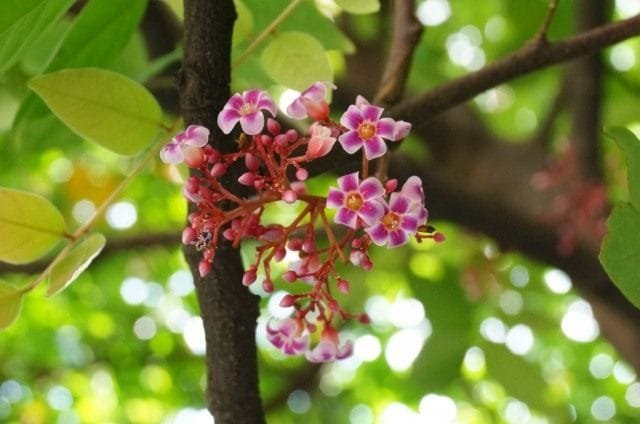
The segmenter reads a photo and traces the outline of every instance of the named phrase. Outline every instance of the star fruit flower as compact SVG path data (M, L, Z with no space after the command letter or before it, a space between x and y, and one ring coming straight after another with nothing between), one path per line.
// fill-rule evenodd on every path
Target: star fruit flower
M326 362L337 359L337 360L346 358L352 355L353 351L353 342L349 340L339 346L339 338L337 332L332 328L325 328L318 343L313 350L307 351L305 354L306 358L311 362L317 363Z
M340 119L340 123L348 130L337 139L339 141L346 152L352 154L363 148L367 159L371 160L382 156L386 153L387 149L384 139L395 140L396 124L394 120L390 118L381 118L383 110L382 108L369 104L365 101L361 101L354 105L350 105L347 110Z
M307 351L309 344L309 339L308 334L303 334L303 328L299 321L291 318L287 318L276 321L272 326L273 319L269 321L266 328L267 338L272 344L286 354L291 355L297 355Z
M208 139L210 132L206 127L197 125L189 125L186 130L173 137L172 141L163 147L160 153L161 160L166 163L178 164L186 160L188 163L190 158L202 155L198 148L204 147L208 143Z
M325 83L320 81L314 83L300 94L287 108L286 112L288 116L294 119L303 119L308 116L317 121L324 121L328 120L329 108L326 100L327 96L327 85L334 89L334 85L330 83Z
M225 105L219 114L217 119L217 123L219 127L225 134L229 134L238 122L239 122L243 132L249 135L255 135L260 133L264 127L264 117L260 110L267 110L272 116L276 116L276 107L274 102L270 96L265 91L254 89L245 91L241 94L237 93L232 96Z
M369 177L360 183L358 173L358 171L341 177L337 180L339 188L330 187L326 202L327 208L337 208L338 210L334 218L335 222L345 225L353 229L358 229L358 218L361 218L367 226L372 225L382 218L384 214L384 205L382 197L386 192L381 182L376 177Z

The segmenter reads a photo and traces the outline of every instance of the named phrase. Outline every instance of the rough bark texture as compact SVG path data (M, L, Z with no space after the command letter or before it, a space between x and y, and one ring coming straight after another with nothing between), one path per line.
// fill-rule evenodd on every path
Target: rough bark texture
M196 282L196 289L206 336L207 392L207 405L217 424L260 423L265 421L259 393L255 337L255 324L259 313L258 298L250 293L241 283L243 268L239 252L227 244L221 244L217 252L213 269L205 278L199 278L198 265L200 254L191 248L186 248L185 253ZM210 142L221 150L228 151L236 147L233 139L220 133L216 124L216 111L220 110L229 97L231 36L236 14L232 0L185 0L184 5L185 16L184 21L185 30L184 63L179 75L180 102L186 124L200 124L212 129ZM224 183L232 187L233 176L229 176Z

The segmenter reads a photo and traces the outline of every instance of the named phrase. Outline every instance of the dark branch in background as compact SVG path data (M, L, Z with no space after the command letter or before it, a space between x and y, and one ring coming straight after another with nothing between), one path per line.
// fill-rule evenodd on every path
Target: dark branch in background
M199 277L198 264L202 256L192 247L185 248L185 255L193 274L206 337L207 391L207 406L218 424L261 423L265 421L258 386L257 351L255 340L255 326L259 312L258 297L252 294L241 283L244 271L239 252L228 243L221 242L218 246L212 271L204 278ZM220 110L229 97L231 36L236 13L232 0L184 0L185 20L184 62L179 78L180 101L185 123L204 125L212 131L210 141L217 149L227 152L234 149L236 145L231 136L226 136L217 128L215 111ZM221 182L237 193L236 177L230 171Z
M552 103L546 114L541 121L535 134L532 139L532 142L539 144L543 149L548 149L552 146L554 131L554 126L559 115L567 108L569 99L571 74L566 71L559 86Z
M581 174L586 178L598 180L602 178L601 152L600 145L601 124L602 78L603 71L600 54L594 53L578 60L570 66L570 89L572 101L572 126L570 136L570 141L576 152ZM594 2L590 0L580 0L578 4L578 29L585 31L601 25L605 22L606 2Z
M389 114L397 118L413 122L423 121L471 99L486 90L537 70L595 52L636 35L640 34L640 15L631 18L597 28L580 34L566 40L542 45L532 42L527 44L512 54L485 67L478 71L444 84L423 94L403 101L390 110Z

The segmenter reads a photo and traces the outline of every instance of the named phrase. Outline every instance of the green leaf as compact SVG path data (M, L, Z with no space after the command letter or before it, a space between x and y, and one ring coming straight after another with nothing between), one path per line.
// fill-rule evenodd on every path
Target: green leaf
M278 34L265 49L261 57L262 64L268 75L278 83L297 90L303 90L316 81L333 81L333 75L328 58L323 47L317 39L303 32L292 31Z
M44 101L57 117L79 135L119 154L128 155L135 154L145 148L162 127L162 112L156 100L143 86L117 73L93 68L64 70L44 75L30 80L29 85Z
M69 7L73 4L73 0L58 0L54 1L38 0L3 0L0 10L0 73L4 72L16 62L30 45L35 40L52 25L57 22Z
M102 250L106 242L105 237L101 234L97 233L91 235L83 240L70 251L66 256L53 266L51 270L47 296L52 296L63 290L69 285L90 265L93 260Z
M621 149L625 152L628 171L629 201L639 212L640 210L640 141L632 132L625 128L621 127L614 127L607 129L606 133L610 135Z
M350 13L357 14L368 14L378 12L380 8L379 0L335 0L336 4L346 11Z
M253 16L250 9L248 8L242 0L234 0L234 4L238 15L238 17L234 25L233 31L232 42L233 46L234 46L243 40L248 39L253 29Z
M599 258L606 272L621 291L636 307L640 308L640 238L637 233L640 226L640 212L630 204L624 204L615 207L607 222L607 234L604 239Z
M27 263L40 258L55 246L65 236L65 224L62 216L58 209L46 199L36 194L0 187L0 241L0 260L14 264Z
M138 25L146 8L147 0L97 0L88 2L76 19L53 61L49 66L48 71L71 68L108 65L115 60L117 56L127 44Z
M1 281L0 282L0 331L13 323L20 313L22 303L22 299L24 294L21 290Z

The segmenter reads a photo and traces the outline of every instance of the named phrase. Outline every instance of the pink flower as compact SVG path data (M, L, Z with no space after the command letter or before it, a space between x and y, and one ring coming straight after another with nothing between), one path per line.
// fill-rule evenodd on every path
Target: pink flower
M244 91L242 94L237 93L232 96L219 114L217 120L218 126L225 134L229 134L235 125L239 122L243 132L249 135L255 135L260 133L264 126L264 117L260 110L267 110L272 116L276 116L276 110L275 103L265 91L255 90Z
M186 160L184 159L196 156L198 151L208 143L208 139L210 132L206 127L197 125L190 125L185 131L178 134L174 137L171 142L164 146L160 153L161 160L166 163L177 164Z
M266 328L267 338L273 345L284 353L290 355L295 355L300 354L308 350L309 342L307 333L303 335L303 328L300 322L291 318L286 318L278 321L270 320Z
M365 229L374 243L380 246L387 244L388 248L396 247L405 244L409 241L409 234L416 234L424 208L420 209L411 198L401 193L396 192L391 194L389 204L383 216L378 223Z
M311 362L318 363L330 361L336 359L343 359L352 355L353 351L353 342L350 340L339 346L339 338L335 329L327 327L323 332L320 341L313 350L306 352L305 357Z
M330 152L337 138L332 137L332 132L330 128L317 124L311 126L311 137L307 146L306 157L309 159L313 159L324 156Z
M330 83L319 82L315 82L308 88L301 93L287 108L286 114L293 119L303 119L308 116L317 121L323 121L328 120L329 107L326 101L327 95L327 83L331 88L335 89L334 85Z
M394 126L393 137L393 141L398 141L406 137L410 131L412 126L411 123L405 121L399 120L401 121L395 121Z
M412 203L409 209L411 213L416 213L418 220L418 226L423 225L426 221L428 216L428 212L425 207L424 203L424 194L422 186L422 182L420 178L416 176L411 176L404 184L400 192L403 195L410 199Z
M383 202L381 198L385 194L385 190L381 182L375 177L370 177L359 183L358 171L341 177L337 179L339 189L331 187L328 194L326 204L328 208L338 208L334 221L354 229L358 229L358 218L361 218L367 225L371 225L381 219L384 213L384 209Z
M355 105L350 105L345 113L341 116L340 123L349 130L341 135L338 139L345 151L350 154L354 153L364 146L365 157L370 160L382 156L386 153L387 149L386 145L383 139L394 140L395 121L390 118L381 118L383 109L379 107L371 105L363 98Z

